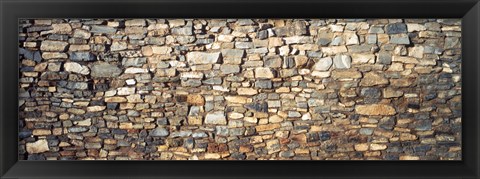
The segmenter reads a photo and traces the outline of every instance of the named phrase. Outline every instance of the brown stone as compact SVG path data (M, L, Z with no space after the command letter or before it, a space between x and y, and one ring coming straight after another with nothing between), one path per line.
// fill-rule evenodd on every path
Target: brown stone
M396 114L396 112L394 108L392 106L383 104L368 104L366 105L357 105L355 108L355 112L362 115L392 115Z
M387 79L383 77L383 75L375 73L376 72L368 72L370 73L366 73L363 79L361 80L360 85L363 86L369 86L384 85L388 84L388 80Z
M190 105L194 105L201 106L205 104L205 102L204 97L201 95L188 95L187 98L187 103L192 104Z

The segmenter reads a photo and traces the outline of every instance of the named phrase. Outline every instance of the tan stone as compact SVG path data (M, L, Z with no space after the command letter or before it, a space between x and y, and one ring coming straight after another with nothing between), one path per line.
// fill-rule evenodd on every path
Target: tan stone
M105 102L110 103L120 103L127 102L127 99L125 97L121 97L117 96L115 97L111 97L105 98Z
M369 86L384 85L388 84L388 80L381 75L374 72L368 72L370 73L366 73L363 79L361 80L360 85L363 86Z
M192 104L190 105L194 105L201 106L205 104L205 100L203 96L198 94L193 94L195 95L187 95L187 103Z
M418 138L417 136L409 133L401 133L400 136L400 141L410 141L417 140Z
M270 68L262 67L258 67L260 68L255 68L255 78L262 78L266 79L264 78L270 79L275 77L271 69Z
M255 126L257 132L267 131L271 131L275 129L280 128L280 124L276 123L272 124L268 124Z
M394 108L392 106L383 104L367 104L365 105L357 105L355 108L355 112L362 115L392 115L396 114L396 112Z
M249 98L242 96L226 96L225 98L228 102L233 103L238 103L243 104L247 103Z
M336 79L357 79L362 77L362 74L359 72L355 70L337 70L332 72L332 78Z
M41 153L49 151L49 148L47 140L43 139L42 139L32 143L27 143L26 145L26 149L29 154Z
M256 89L250 88L238 88L237 91L238 94L241 95L254 95L258 93Z
M52 133L50 130L46 129L34 129L32 132L32 134L36 136L51 135Z
M367 151L369 149L369 145L365 143L360 143L362 144L356 144L354 145L354 149L357 151Z
M399 159L402 160L418 160L421 159L417 156L400 156Z
M377 144L373 143L371 144L370 145L370 150L374 150L375 151L379 150L383 150L387 149L387 145L383 144Z
M89 106L91 107L87 107L87 111L90 112L97 112L102 111L106 109L106 106Z

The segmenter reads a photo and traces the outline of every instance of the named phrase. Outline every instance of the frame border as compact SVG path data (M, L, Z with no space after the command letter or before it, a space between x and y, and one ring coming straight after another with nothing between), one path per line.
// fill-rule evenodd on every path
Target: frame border
M204 0L200 1L190 0L139 0L83 0L0 0L0 44L0 178L131 178L135 177L168 178L338 178L480 178L480 109L480 62L480 5L479 0L336 0L302 0L298 1L290 0ZM17 113L18 100L17 96L18 76L17 46L11 45L18 43L18 18L60 18L64 17L85 18L147 18L151 17L172 18L299 18L310 18L314 17L331 18L462 18L462 155L463 161L311 161L137 161L17 161L18 151L17 138L18 134Z

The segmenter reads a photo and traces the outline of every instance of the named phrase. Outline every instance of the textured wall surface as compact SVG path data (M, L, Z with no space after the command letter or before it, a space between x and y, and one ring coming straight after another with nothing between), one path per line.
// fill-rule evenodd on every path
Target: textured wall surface
M105 160L266 160L270 159L283 160L461 160L461 21L457 19L138 19L21 19L19 25L19 158L26 160L82 160L86 159Z

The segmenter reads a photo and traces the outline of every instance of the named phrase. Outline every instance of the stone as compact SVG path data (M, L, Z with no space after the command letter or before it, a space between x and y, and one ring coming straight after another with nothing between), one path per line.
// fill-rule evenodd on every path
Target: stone
M352 63L355 64L360 64L371 63L375 63L375 55L373 54L363 54L355 53L351 55L352 59Z
M85 39L89 39L91 37L91 33L89 31L81 29L75 29L73 35L73 37L78 38Z
M391 106L383 104L370 104L366 105L356 105L355 107L355 111L357 114L364 115L392 115L396 114L396 113L395 109Z
M298 44L313 43L313 38L310 36L294 36L292 37L287 37L282 39L284 39L286 44Z
M275 139L276 140L270 140L266 142L266 148L268 152L268 154L272 154L275 153L280 152L280 144L279 140Z
M222 125L226 125L227 122L226 119L225 113L222 111L214 111L216 112L207 113L205 117L205 124Z
M390 36L390 40L389 43L394 44L402 44L406 45L410 44L410 41L408 35L404 34L395 34Z
M122 71L118 66L114 65L104 62L96 62L98 63L94 63L94 64L91 68L91 74L90 74L92 77L101 78L115 77L119 76L122 72Z
M90 31L90 32L98 34L115 34L117 31L117 29L113 27L105 26L103 26L93 25Z
M72 30L72 28L70 24L66 23L61 23L63 24L52 24L52 28L53 28L52 32L56 34L69 34Z
M111 47L110 45L110 50L113 51L119 51L126 50L128 48L127 43L128 42L122 41L113 41Z
M29 154L33 154L46 152L50 150L48 144L47 140L43 139L41 139L39 140L34 142L28 143L26 143L26 149Z
M382 51L383 52L379 52L378 55L376 63L388 65L389 64L391 64L392 60L392 55L389 53Z
M335 68L338 69L346 69L351 68L351 63L352 61L350 56L342 54L337 54L333 59L333 63Z
M187 95L187 103L188 103L192 105L201 106L205 104L205 100L203 96L201 95Z
M389 82L383 75L375 73L376 72L369 72L365 74L363 79L361 80L360 85L361 86L369 86L384 85L389 84Z
M274 86L272 86L272 81L270 80L259 80L255 81L255 87L257 88L266 89L270 89Z
M387 34L396 34L407 33L407 25L403 23L392 23L394 24L390 24L386 25L385 30Z
M257 67L259 68L255 68L255 78L266 79L270 79L275 77L274 74L270 68L262 67Z
M258 93L257 90L256 90L252 88L238 88L237 91L238 94L241 95L254 95Z
M62 52L66 51L68 44L67 42L58 41L54 41L46 40L41 42L40 50L43 51L53 51Z
M333 71L332 76L332 78L336 80L341 79L357 79L362 77L362 74L360 72L352 70L348 70L346 71Z
M221 66L220 69L223 75L224 74L233 74L238 73L240 72L240 68L239 65L231 65L225 64Z
M171 33L174 35L183 35L187 36L189 35L193 35L193 30L192 26L185 26L183 27L172 28L171 30Z
M69 52L69 58L73 61L92 61L96 60L96 59L95 55L89 52Z
M376 151L380 150L384 150L387 149L387 145L383 144L379 144L374 143L370 144L370 150Z
M158 127L154 129L150 132L150 134L149 135L153 137L165 137L169 135L170 134L168 130L162 127Z
M186 56L188 63L192 65L201 64L212 64L217 63L220 57L220 52L213 53L197 52L188 52Z
M325 57L320 59L313 65L312 70L317 71L328 71L332 65L333 63L332 58L330 57Z
M87 75L90 74L90 71L88 67L86 66L84 66L74 62L66 62L64 65L65 72L66 71L72 72L74 73L78 73L83 75Z

